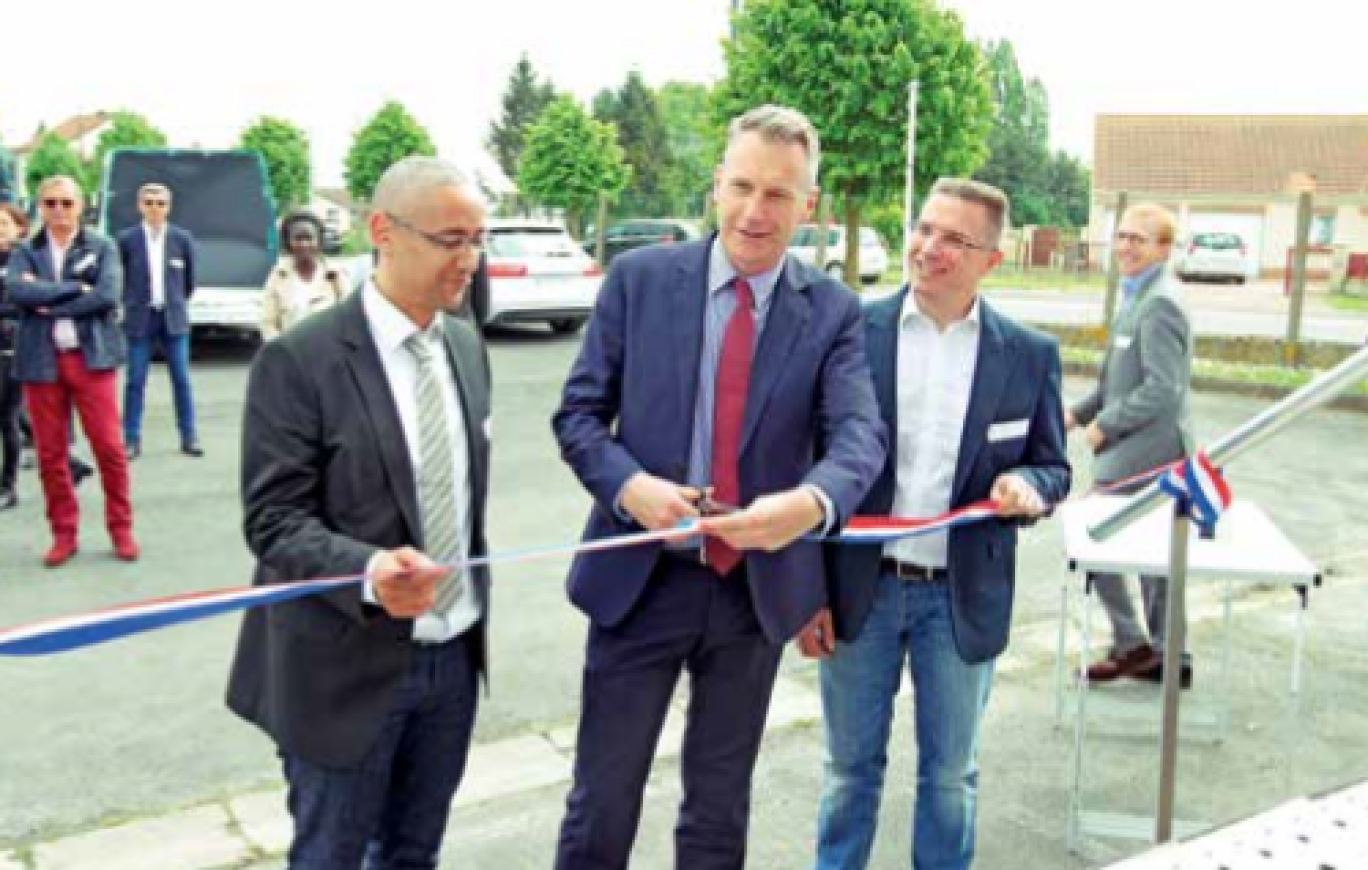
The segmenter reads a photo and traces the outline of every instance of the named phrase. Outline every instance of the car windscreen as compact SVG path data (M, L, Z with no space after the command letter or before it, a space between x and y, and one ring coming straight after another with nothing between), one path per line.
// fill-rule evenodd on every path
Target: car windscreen
M1243 246L1239 236L1232 234L1221 234L1199 234L1194 236L1194 244L1199 247L1214 250L1229 250L1238 249Z
M111 237L142 221L137 202L138 189L147 182L166 184L172 191L171 222L192 232L197 242L197 283L203 286L260 287L277 257L277 233L275 225L275 207L261 161L254 152L196 152L118 151L111 155L102 188L103 228Z
M492 256L513 258L526 257L552 257L571 256L579 252L568 235L562 230L554 228L491 229L490 234L490 252Z

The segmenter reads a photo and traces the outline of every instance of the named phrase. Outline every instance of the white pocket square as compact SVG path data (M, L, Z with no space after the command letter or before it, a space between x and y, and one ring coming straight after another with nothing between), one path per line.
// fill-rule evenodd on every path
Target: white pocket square
M487 441L492 441L492 417L487 417L483 423L483 430Z
M83 272L90 268L95 262L95 255L92 253L87 253L73 268L74 272L79 273Z
M987 432L987 441L996 442L1024 438L1029 430L1029 419L996 422L990 425Z
M169 260L169 267L177 269L184 269L185 265L184 260L178 258L174 258Z
M1132 343L1133 337L1126 335L1117 335L1114 341L1115 348L1123 350L1129 348Z

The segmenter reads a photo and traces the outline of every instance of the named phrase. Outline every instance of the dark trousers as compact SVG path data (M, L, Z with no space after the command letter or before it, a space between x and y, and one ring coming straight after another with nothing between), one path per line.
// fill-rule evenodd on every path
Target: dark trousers
M73 406L95 456L105 496L106 526L113 533L132 531L133 518L128 465L122 442L114 370L93 370L86 367L81 351L57 353L58 377L56 383L26 383L25 394L33 429L49 523L55 538L75 540L79 525L79 505L74 488L69 450Z
M128 338L129 356L124 395L124 438L127 445L140 445L146 383L153 353L158 342L162 345L171 382L178 429L183 446L196 440L195 415L189 370L190 362L190 335L172 335L167 332L165 310L151 309L147 316L148 333L140 338Z
M437 647L415 646L410 667L397 694L395 705L377 743L357 767L344 769L326 768L290 754L282 754L284 772L289 786L288 805L296 827L288 867L297 870L435 870L452 801L464 771L476 713L478 681L468 642L462 638Z
M690 870L738 869L744 867L752 774L762 739L766 715L782 648L765 639L754 614L743 567L724 578L701 566L663 555L641 599L622 624L610 629L594 625L589 630L573 784L558 842L556 870L627 868L641 813L643 791L673 692L683 669L690 674L690 698L681 763L683 794L676 831L676 866Z
M22 385L12 378L13 357L0 352L0 491L11 491L15 488L21 445L19 419L22 400Z

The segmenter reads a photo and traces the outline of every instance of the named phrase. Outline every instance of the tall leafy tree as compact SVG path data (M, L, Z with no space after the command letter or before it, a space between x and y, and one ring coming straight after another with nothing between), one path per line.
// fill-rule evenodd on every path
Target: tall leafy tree
M989 158L976 172L975 177L1002 189L1012 200L1014 216L1020 224L1051 224L1055 209L1045 189L1045 180L1051 160L1049 148L1048 102L1043 85L1036 79L1026 80L1021 72L1011 43L1005 40L985 45L984 52L992 82L995 106L994 123L988 138Z
M514 67L502 100L502 107L499 120L491 123L486 146L506 175L511 180L516 178L528 130L555 96L554 88L550 82L540 80L525 53Z
M986 156L985 139L992 120L992 97L978 47L965 37L959 16L922 0L752 0L735 19L735 36L724 43L728 73L720 88L718 107L729 116L761 103L772 102L796 107L810 118L822 136L822 188L834 195L847 230L846 277L853 284L858 274L858 231L864 206L894 198L902 189L906 172L907 94L910 82L919 83L916 134L916 188L922 192L940 175L970 175Z
M161 149L167 146L168 140L165 134L142 115L127 111L117 111L111 116L109 127L101 133L97 140L95 148L83 174L86 189L92 191L97 189L102 177L106 156L112 151L122 149Z
M78 181L82 181L85 168L80 157L69 142L54 131L49 131L41 137L37 145L26 161L24 170L26 187L30 198L35 197L40 184L44 179L57 175L70 176Z
M615 196L624 188L631 174L612 125L594 119L570 96L558 96L547 108L529 131L518 175L518 183L523 195L534 202L564 209L571 232L577 236L582 234L585 218L596 208L600 194Z
M257 151L263 158L277 205L283 210L293 209L307 204L311 197L311 169L309 139L303 129L285 120L272 117L263 117L241 133L240 146L245 149Z
M672 160L662 180L662 194L670 214L684 216L702 215L714 168L720 160L725 140L725 129L716 119L712 107L713 94L707 85L691 82L669 82L657 90L656 97Z
M616 94L599 93L594 102L594 116L599 120L615 125L619 143L632 170L632 177L625 194L644 216L660 216L668 209L665 182L670 170L671 154L667 132L655 95L645 83L639 71L631 71Z
M386 169L403 158L416 155L435 156L436 150L429 134L399 102L390 100L354 136L352 145L346 159L345 175L349 193L358 201L369 201L375 186Z
M1088 168L1078 159L1062 151L1057 151L1050 161L1045 177L1043 189L1051 204L1052 210L1052 222L1075 228L1088 225L1091 194L1091 174Z

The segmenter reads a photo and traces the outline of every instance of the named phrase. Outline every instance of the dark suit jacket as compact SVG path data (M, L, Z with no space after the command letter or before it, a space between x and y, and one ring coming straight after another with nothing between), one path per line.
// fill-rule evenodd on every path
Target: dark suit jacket
M40 231L31 242L19 246L10 258L6 283L9 300L20 310L13 375L20 382L53 383L57 378L56 349L52 330L56 319L67 318L74 320L85 365L92 370L110 370L126 361L126 342L117 322L122 286L122 273L115 245L107 238L87 228L80 229L65 257L61 276L54 275L47 230ZM93 292L83 292L82 286L91 286ZM25 280L25 275L33 275L37 280Z
M188 231L167 223L163 269L163 281L166 325L169 335L188 335L190 331L188 303L196 287L196 256L194 239ZM149 252L144 226L140 223L120 232L117 241L124 272L124 330L130 339L148 338L152 293Z
M1067 460L1061 391L1061 367L1056 340L998 315L986 301L981 301L979 350L954 479L951 506L957 508L988 497L995 478L1012 470L1030 482L1047 502L1061 501L1070 489L1071 469ZM996 519L952 529L949 533L948 570L957 651L967 663L992 659L1005 648L1010 624L1014 585L1017 523ZM879 580L882 545L830 545L827 551L835 627L839 638L849 643L859 635L871 609ZM896 372L900 312L908 291L867 306L868 347L879 409L890 432L898 432ZM858 513L887 516L894 504L897 436L892 436L888 459ZM994 423L1029 420L1025 436L988 441L989 427Z
M365 316L361 294L354 294L261 348L249 380L243 432L242 483L245 539L258 561L254 581L258 585L362 573L376 550L424 545L414 475L396 405ZM412 620L397 620L364 602L360 586L250 611L244 619L228 691L229 707L270 734L282 749L323 765L350 766L358 762L380 732L412 653ZM460 392L470 452L473 522L471 556L486 554L484 522L489 463L490 376L482 342L466 322L445 317L447 348ZM475 568L472 577L486 607L486 617L468 635L480 669L485 670L489 588L488 569Z
M710 239L691 243L636 250L614 260L552 423L562 454L595 501L585 533L586 541L640 530L619 518L613 506L624 483L639 470L680 483L686 481L703 336ZM840 524L850 515L882 464L886 445L871 388L858 301L849 288L789 258L777 286L753 363L740 455L741 503L810 482L830 496ZM820 544L801 540L775 553L751 552L745 556L751 596L761 626L769 639L779 643L794 635L826 602ZM625 619L640 596L662 550L656 543L581 555L574 560L569 577L569 597L598 624L611 627Z

